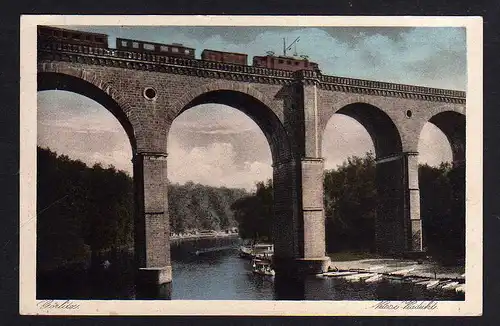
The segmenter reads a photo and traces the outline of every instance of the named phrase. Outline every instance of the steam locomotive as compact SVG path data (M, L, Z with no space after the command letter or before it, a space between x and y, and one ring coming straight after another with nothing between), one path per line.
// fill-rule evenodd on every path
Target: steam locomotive
M52 27L38 26L38 38L42 40L54 40L72 44L83 45L108 49L108 36L105 34L77 31ZM121 50L135 52L148 52L152 54L181 57L191 59L195 59L195 49L183 45L178 43L165 44L121 38L116 38L116 49ZM319 71L318 64L310 61L305 57L276 56L272 53L269 53L265 56L254 56L252 63L253 67L258 67L285 70L289 71L306 70ZM248 65L248 55L246 54L204 49L201 54L201 60L207 61L227 63L239 65Z

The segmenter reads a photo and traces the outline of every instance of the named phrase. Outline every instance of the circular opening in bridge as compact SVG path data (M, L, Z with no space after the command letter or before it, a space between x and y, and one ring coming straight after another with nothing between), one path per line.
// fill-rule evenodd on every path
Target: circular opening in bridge
M155 89L151 87L147 87L146 89L145 87L143 94L145 98L149 100L153 100L156 99L157 95L157 93Z
M412 111L411 110L407 110L406 113L407 118L411 118L412 116Z

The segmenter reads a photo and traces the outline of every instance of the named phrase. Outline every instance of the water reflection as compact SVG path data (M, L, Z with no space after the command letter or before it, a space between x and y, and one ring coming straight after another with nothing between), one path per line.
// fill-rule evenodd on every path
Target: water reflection
M175 257L172 263L173 274L172 291L172 299L224 300L273 300L273 285L272 281L261 277L257 277L251 273L250 263L238 257L236 251L230 250L222 252L213 252L198 256Z
M252 274L250 261L239 258L235 250L228 250L199 255L173 255L172 267L173 275L173 282L167 289L173 300L305 300L464 300L464 295L450 291L428 290L423 287L407 282L383 281L379 283L368 284L361 282L351 282L338 278L318 278L313 276L301 281ZM66 271L45 275L40 275L37 279L37 299L135 299L135 292L133 263L123 265L113 264L109 270L97 272L79 271Z

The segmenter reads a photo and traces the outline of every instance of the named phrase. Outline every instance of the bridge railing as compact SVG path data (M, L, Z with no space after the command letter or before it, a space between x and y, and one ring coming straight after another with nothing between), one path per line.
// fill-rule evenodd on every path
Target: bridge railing
M128 51L106 48L94 47L74 44L51 40L49 41L39 40L38 49L42 51L51 52L83 54L100 58L115 58L127 60L185 67L190 67L199 69L223 71L251 75L270 77L289 80L306 78L318 80L320 83L325 84L356 87L379 90L390 91L455 98L456 99L465 99L466 93L462 91L434 88L412 85L400 84L343 77L324 75L318 72L304 70L295 72L291 71L234 64L171 56L161 55L153 53Z
M260 75L271 77L287 78L292 79L292 72L283 70L274 69L218 62L172 56L161 55L152 53L144 52L127 51L114 49L86 46L54 41L48 42L39 42L38 49L44 51L53 51L89 55L112 58L117 58L129 60L135 60L161 64L184 66L205 69L209 69L240 73Z
M460 98L466 98L466 93L462 91L425 87L421 86L402 84L384 82L368 80L350 78L325 75L320 75L320 81L326 83L341 85L345 85L375 89L412 93L416 93L420 94L442 96Z

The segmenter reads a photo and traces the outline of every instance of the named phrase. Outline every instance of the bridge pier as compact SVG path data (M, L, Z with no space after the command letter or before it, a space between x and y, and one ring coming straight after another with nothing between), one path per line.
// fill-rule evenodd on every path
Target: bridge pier
M137 207L135 226L135 248L138 271L136 277L136 291L137 299L170 299L170 284L172 280L171 262L170 258L169 227L167 195L167 162L165 153L136 153L134 157L134 180L136 188L136 209Z
M302 159L274 165L273 179L274 183L275 212L274 221L274 252L273 263L278 276L288 278L300 278L306 275L315 274L327 271L330 260L325 254L325 224L323 204L323 158L303 158Z
M324 161L322 158L302 158L301 163L301 187L302 199L300 208L301 212L302 229L301 236L301 257L295 261L298 274L315 274L327 271L330 262L330 258L326 256L325 235L325 225L323 189Z
M395 155L377 160L376 173L377 190L379 201L376 224L376 244L377 252L382 254L401 255L422 252L423 248L422 237L422 224L420 216L420 200L418 180L418 153L410 152L404 152Z
M423 252L422 226L422 222L420 214L420 194L419 187L418 164L418 153L414 152L409 152L404 154L404 168L405 176L404 180L405 196L405 219L409 219L410 223L410 228L409 232L410 242L407 251L414 253Z

